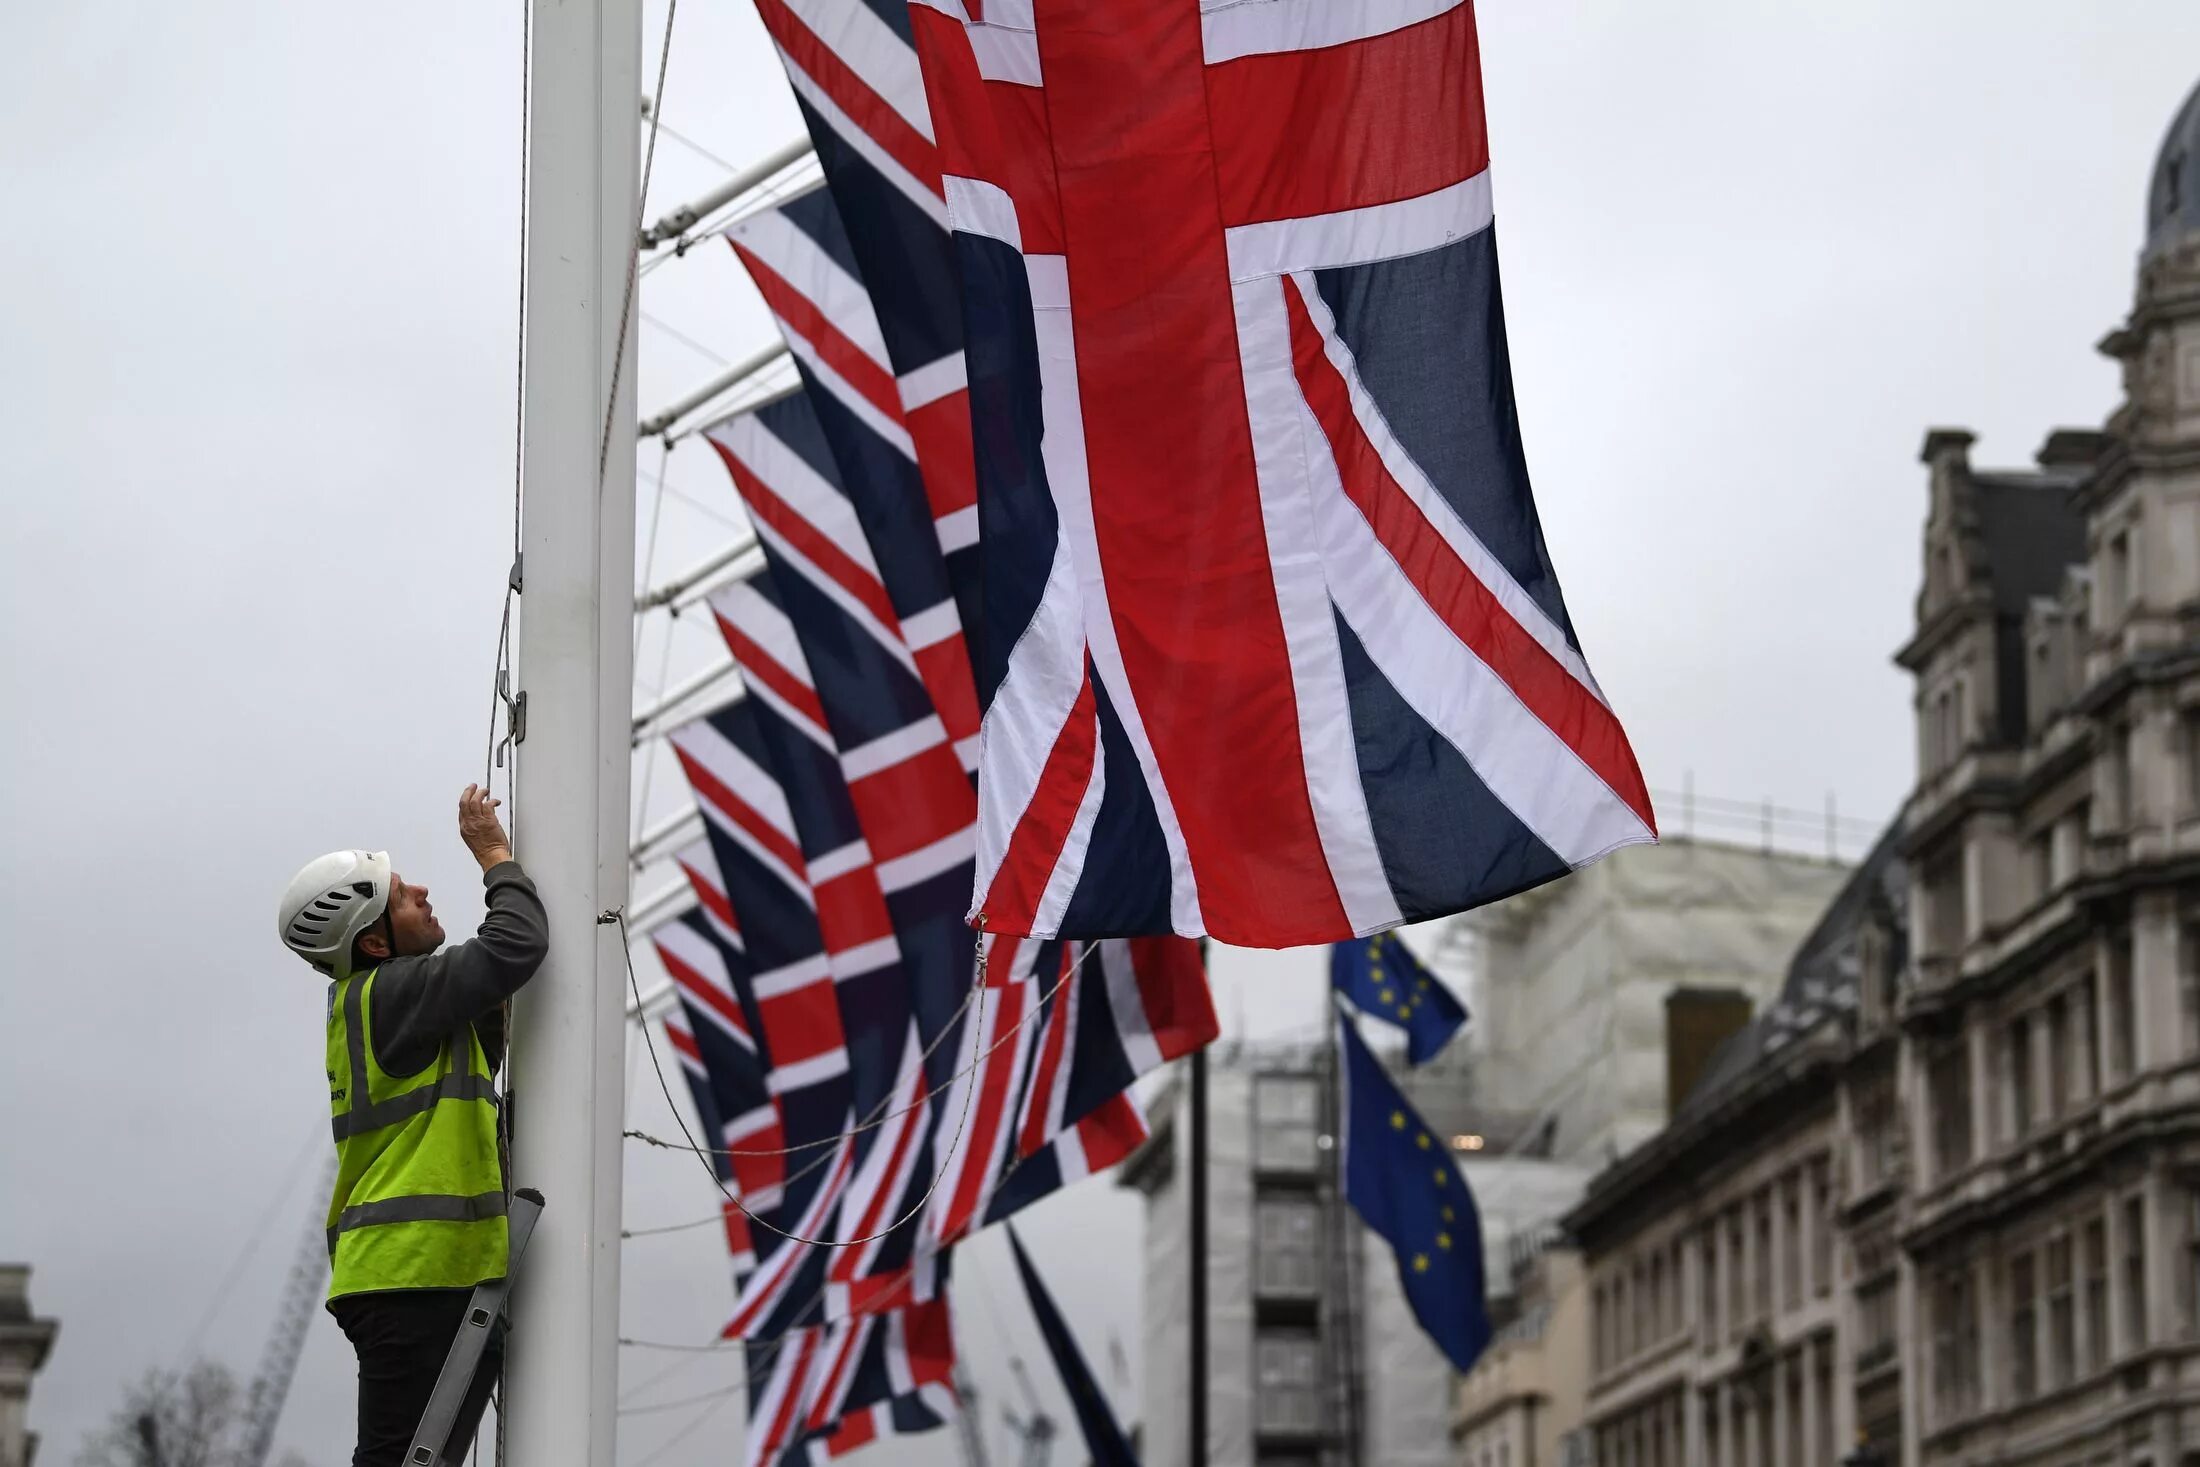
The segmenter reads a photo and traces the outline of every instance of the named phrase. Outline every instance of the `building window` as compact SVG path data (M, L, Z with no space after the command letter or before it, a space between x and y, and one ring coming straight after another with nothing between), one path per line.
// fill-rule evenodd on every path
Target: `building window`
M1972 1158L1972 1118L1969 1058L1960 1040L1944 1049L1930 1064L1929 1086L1931 1094L1933 1132L1938 1173L1946 1178L1969 1164Z
M1892 1081L1874 1082L1860 1095L1857 1108L1859 1192L1869 1192L1892 1178L1895 1171L1900 1129L1900 1118Z
M1802 1243L1803 1214L1800 1195L1801 1179L1791 1175L1780 1184L1783 1235L1780 1256L1780 1306L1785 1311L1800 1307L1803 1295L1802 1273L1804 1254Z
M2089 972L2077 984L2078 1020L2076 1042L2078 1046L2077 1070L2080 1092L2086 1100L2097 1098L2101 1090L2101 1067L2098 986L2095 976Z
M1941 1275L1934 1300L1933 1385L1937 1421L1945 1425L1961 1419L1970 1409L1975 1383L1977 1339L1977 1325L1969 1280L1960 1266Z
M1262 1197L1256 1205L1256 1287L1265 1296L1298 1298L1313 1297L1319 1292L1321 1257L1321 1213L1319 1203L1311 1197Z
M2200 818L2200 708L2186 708L2179 719L2180 730L2181 808L2185 819Z
M1833 1279L1836 1200L1833 1192L1830 1162L1821 1159L1813 1162L1810 1173L1812 1230L1810 1263L1813 1296L1824 1297L1831 1293Z
M1748 1315L1748 1302L1744 1247L1744 1223L1742 1207L1738 1205L1729 1210L1727 1223L1728 1295L1727 1327L1730 1335L1740 1334Z
M1896 1339L1897 1278L1891 1273L1860 1288L1857 1293L1859 1320L1859 1361L1876 1361L1882 1355L1891 1351Z
M2184 1053L2189 1055L2200 1051L2200 919L2191 919L2182 923L2178 936L2178 985Z
M2131 725L2115 724L2105 730L2102 754L2105 764L2107 816L2103 829L2111 833L2128 833L2134 830L2138 822L2134 790Z
M1590 1346L1591 1350L1591 1368L1594 1373L1600 1374L1608 1368L1608 1353L1606 1347L1607 1305L1604 1286L1598 1283L1592 1287L1591 1308L1592 1313Z
M2046 1115L2050 1118L2058 1118L2068 1110L2071 1098L2069 1081L2070 1031L2067 996L2059 993L2048 1002L2046 1013L2048 1072L2047 1076Z
M2028 891L2035 901L2044 899L2056 886L2053 858L2052 828L2045 828L2031 836L2026 842L2025 857Z
M2110 1356L2109 1339L2109 1297L2108 1256L2105 1223L2097 1216L2086 1223L2083 1236L2083 1263L2085 1275L2085 1307L2087 1340L2085 1355L2085 1367L2089 1373L2103 1367Z
M2033 1095L2030 1022L2021 1016L2006 1026L2005 1055L2011 1107L2012 1140L2021 1140L2030 1133L2033 1121Z
M1773 1222L1773 1203L1770 1187L1758 1192L1754 1205L1755 1225L1755 1319L1768 1320L1772 1314L1774 1293L1773 1285L1774 1251L1772 1244Z
M2126 930L2110 938L2108 984L2110 1049L2109 1074L2113 1081L2127 1080L2134 1073L2136 1062L2136 997L2133 980L2132 941Z
M1924 867L1925 922L1924 953L1929 956L1952 957L1959 953L1963 944L1966 926L1960 853L1947 852L1927 862Z
M1680 1335L1687 1325L1684 1276L1685 1241L1677 1235L1669 1246L1668 1293L1670 1313L1667 1328L1668 1336Z
M1700 1239L1700 1327L1706 1348L1710 1347L1717 1341L1719 1330L1718 1286L1719 1274L1719 1235L1716 1223L1704 1227Z
M1317 1082L1309 1076L1261 1075L1255 1077L1255 1160L1257 1169L1272 1172L1310 1172L1315 1169L1318 1152L1316 1143L1319 1096Z
M1650 1259L1650 1308L1648 1312L1648 1327L1653 1341L1660 1340L1665 1337L1666 1313L1666 1280L1664 1256L1661 1250Z
M2200 1192L2193 1192L2189 1199L2188 1233L2186 1243L2186 1277L2185 1282L2188 1313L2188 1335L2200 1335Z
M2098 619L2105 626L2114 622L2132 603L2131 538L2128 530L2118 530L2109 540L2104 558Z
M2071 1238L2065 1234L2051 1240L2047 1252L2048 1341L2048 1376L2050 1389L2068 1385L2074 1379L2076 1354L2074 1297Z
M2145 1208L2143 1196L2132 1196L2124 1202L2122 1243L2127 1349L2136 1350L2145 1347L2149 1339L2147 1315Z
M1256 1337L1256 1383L1258 1416L1257 1425L1259 1432L1287 1435L1312 1433L1319 1428L1322 1412L1317 1334L1310 1330L1261 1330Z
M2009 1264L2011 1390L2014 1401L2025 1402L2036 1393L2037 1321L2034 1264L2033 1256L2027 1252L2014 1257Z
M1807 1351L1797 1351L1786 1360L1787 1396L1785 1413L1787 1433L1786 1460L1799 1466L1806 1461L1806 1438L1804 1430L1804 1398Z
M1704 1455L1707 1463L1716 1464L1723 1460L1720 1449L1721 1437L1721 1417L1716 1392L1704 1392L1702 1404Z

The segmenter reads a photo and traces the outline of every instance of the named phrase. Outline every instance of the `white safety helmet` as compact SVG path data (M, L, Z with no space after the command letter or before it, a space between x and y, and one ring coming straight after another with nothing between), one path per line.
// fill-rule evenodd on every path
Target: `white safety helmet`
M386 913L390 894L391 870L387 852L344 851L329 853L306 864L290 882L280 902L278 933L285 945L330 976L339 980L349 975L353 941Z

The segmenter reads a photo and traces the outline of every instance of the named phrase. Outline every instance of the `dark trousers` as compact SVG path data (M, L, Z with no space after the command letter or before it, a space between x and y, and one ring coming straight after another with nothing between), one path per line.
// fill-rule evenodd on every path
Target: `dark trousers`
M351 1467L401 1467L473 1293L465 1288L376 1292L340 1297L329 1306L359 1358L357 1443ZM492 1328L487 1355L461 1410L446 1452L447 1461L460 1462L472 1439L501 1367L502 1325Z

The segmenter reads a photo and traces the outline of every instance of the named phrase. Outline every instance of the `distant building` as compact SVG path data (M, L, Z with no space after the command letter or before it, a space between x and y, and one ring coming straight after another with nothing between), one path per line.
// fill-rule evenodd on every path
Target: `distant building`
M1469 992L1475 1020L1466 1037L1480 1061L1481 1094L1508 1109L1542 1117L1553 1157L1600 1166L1633 1149L1665 1125L1674 1100L1708 1052L1778 988L1789 957L1844 879L1846 867L1827 860L1686 838L1670 838L1661 846L1626 848L1560 881L1471 914L1465 920L1476 938ZM1705 1000L1668 1004L1678 989Z
M1848 1053L1848 1023L1873 954L1899 954L1908 887L1892 835L1857 868L1788 965L1779 995L1720 1051L1665 1130L1599 1176L1566 1223L1588 1262L1588 1394L1583 1430L1598 1463L1634 1467L1833 1467L1839 1444L1854 1438L1845 1301L1838 1274L1841 1132L1837 1081Z
M1577 1467L1588 1460L1581 1432L1587 1384L1582 1366L1588 1351L1588 1293L1579 1251L1562 1243L1555 1228L1515 1237L1511 1249L1512 1301L1508 1319L1475 1369L1460 1381L1453 1429L1458 1467Z
M59 1328L57 1320L33 1317L28 1298L29 1265L0 1263L0 1467L32 1467L39 1438L28 1429L28 1402L33 1377L43 1367Z
M1333 1082L1327 1045L1223 1045L1211 1054L1208 1117L1209 1461L1212 1467L1376 1463L1389 1467L1451 1467L1455 1373L1421 1331L1404 1300L1392 1255L1343 1203L1336 1186ZM1181 1071L1150 1107L1154 1139L1126 1165L1119 1180L1146 1198L1141 1461L1148 1467L1188 1464L1189 1096ZM1587 1170L1518 1155L1527 1119L1487 1112L1475 1103L1474 1061L1456 1048L1417 1070L1393 1069L1405 1094L1439 1132L1452 1136L1483 1221L1485 1267L1504 1310L1510 1242L1562 1213L1580 1194Z

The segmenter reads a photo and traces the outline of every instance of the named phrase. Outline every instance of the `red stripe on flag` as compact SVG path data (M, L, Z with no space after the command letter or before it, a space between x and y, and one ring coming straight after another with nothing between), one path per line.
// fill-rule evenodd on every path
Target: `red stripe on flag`
M975 822L975 794L951 745L937 744L886 769L849 781L850 795L875 862L884 863L932 845L969 828Z
M788 65L806 74L870 139L937 196L942 188L938 158L934 145L906 121L894 107L875 92L780 0L758 0L758 11Z
M1030 253L1059 253L1062 236L1059 201L1050 151L1048 94L1042 89L983 79L961 21L929 6L913 5L909 9L943 173L986 180L1004 189L1015 203L1023 246Z
M1054 1092L1063 1068L1079 971L1071 960L1072 943L1063 942L1059 947L1058 982L1049 1002L1048 1015L1037 1065L1026 1089L1025 1114L1016 1152L1020 1159L1034 1155L1047 1144L1054 1111Z
M678 864L688 877L701 905L729 929L737 934L740 928L726 895L712 881L694 867L681 860Z
M726 1023L744 1035L748 1035L748 1024L736 998L664 946L659 944L658 951L661 961L685 998L722 1017Z
M988 924L1010 932L1029 932L1053 871L1061 859L1092 776L1098 736L1094 694L1088 670L1077 697L1055 741L1028 805L1019 817L994 880L984 894L981 911Z
M1077 1123L1075 1133L1084 1155L1088 1173L1096 1173L1123 1161L1148 1140L1150 1133L1128 1095L1119 1093Z
M1654 813L1641 775L1617 717L1530 635L1459 558L1390 473L1353 412L1349 390L1294 284L1287 283L1283 293L1288 306L1296 377L1332 448L1344 491L1423 599L1461 642L1496 675L1551 732L1565 742L1609 789L1654 831Z
M882 1407L872 1407L844 1417L840 1428L824 1440L828 1455L836 1458L876 1441L880 1434L874 1419L875 1412Z
M1477 41L1471 4L1462 3L1431 19L1383 35L1314 50L1291 50L1241 57L1207 68L1207 82L1224 222L1228 225L1313 216L1418 197L1475 176L1488 167L1488 149Z
M912 653L921 679L933 698L936 709L951 740L960 741L978 732L981 718L968 651L963 636L958 632Z
M762 1449L756 1460L761 1463L775 1463L779 1450L789 1443L795 1422L800 1416L822 1331L813 1328L801 1331L797 1355L787 1373L787 1383L777 1410L769 1423Z
M839 954L894 935L891 919L873 867L866 865L813 887L818 920L829 954Z
M940 1384L952 1386L952 1374L956 1356L947 1297L942 1294L934 1299L910 1305L904 1314L904 1337L912 1379L917 1385Z
M675 1024L668 1020L665 1024L666 1033L671 1046L683 1057L700 1065L702 1061L700 1049L692 1034L684 1028Z
M1128 954L1148 1029L1163 1059L1175 1059L1204 1046L1219 1037L1219 1026L1203 961L1196 940L1170 936L1130 939Z
M1278 947L1324 941L1348 925L1315 824L1298 726L1297 704L1259 494L1212 152L1199 9L1180 0L1117 0L1097 25L1088 0L1037 0L1037 22L1070 266L1068 276L1098 551L1124 665L1187 846L1208 931L1218 939Z
M844 1048L845 1041L831 977L822 975L818 980L788 993L759 998L758 1005L774 1067L796 1063Z
M825 716L821 701L813 688L786 669L781 663L725 616L714 613L723 639L744 674L764 685L822 730L826 728Z
M798 846L708 766L674 740L674 748L697 795L712 805L797 875L804 869L804 861Z
M905 420L916 452L927 499L934 520L975 505L976 493L973 444L967 389L953 392L906 412Z
M772 1124L752 1133L736 1144L727 1145L737 1191L744 1196L754 1196L783 1184L786 1177L786 1155L757 1153L778 1153L785 1144L785 1133L782 1125L776 1119ZM743 1238L747 1241L747 1227L744 1219ZM771 1102L776 1116L778 1103L776 1099Z
M889 628L898 628L898 617L881 581L872 570L859 564L851 555L784 499L732 451L710 439L727 465L752 518L771 528Z
M816 304L737 239L728 239L764 298L767 308L788 332L806 338L825 362L893 423L904 420L898 384L891 372L848 337Z
M1025 994L1035 991L1028 984L994 991L995 1022L978 1030L990 1052L983 1057L978 1101L952 1201L940 1238L943 1244L957 1239L971 1226L976 1211L991 1190L1009 1101L1008 1093L1018 1057L1019 1045L1015 1039L999 1042L1026 1013Z

